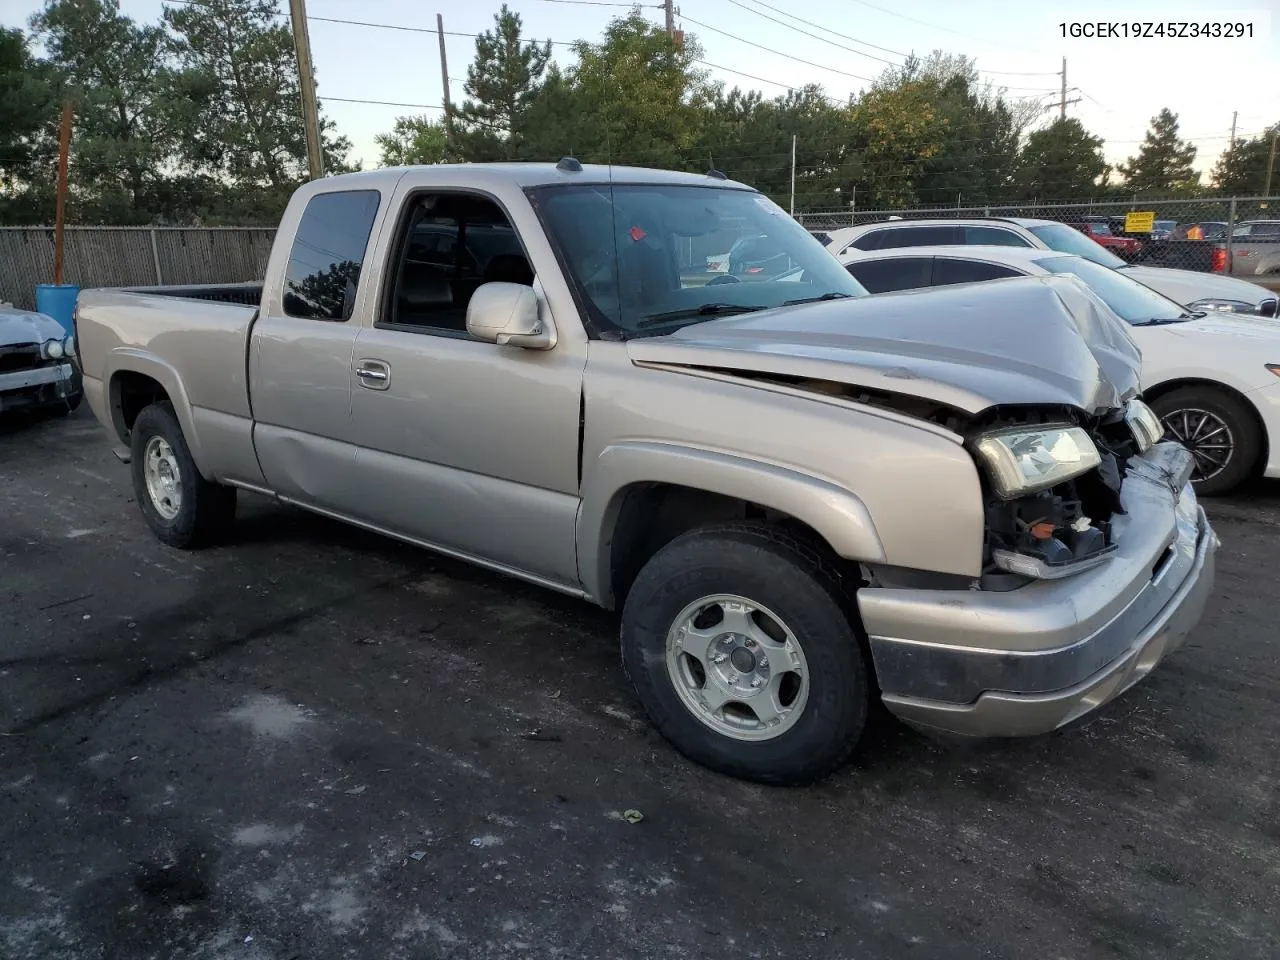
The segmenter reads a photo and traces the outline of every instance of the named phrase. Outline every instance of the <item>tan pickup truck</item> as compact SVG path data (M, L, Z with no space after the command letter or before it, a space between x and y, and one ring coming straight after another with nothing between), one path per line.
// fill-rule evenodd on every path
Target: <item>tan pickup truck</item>
M584 166L569 157L555 165L441 165L338 176L302 186L286 210L262 285L84 291L76 314L85 396L129 463L143 518L165 544L191 548L230 533L237 489L258 492L621 611L622 661L651 720L685 754L720 771L776 784L806 782L838 768L856 747L875 699L909 723L958 735L1009 736L1048 732L1085 715L1141 678L1194 627L1211 588L1216 540L1187 481L1192 463L1138 398L1137 351L1122 323L1072 278L1028 278L871 298L803 228L763 195L721 176ZM709 275L695 246L723 243L727 229L771 244L795 266L786 274Z

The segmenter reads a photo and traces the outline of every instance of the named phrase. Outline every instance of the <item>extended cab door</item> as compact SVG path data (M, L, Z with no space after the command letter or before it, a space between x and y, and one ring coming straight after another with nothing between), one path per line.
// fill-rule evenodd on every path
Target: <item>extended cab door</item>
M380 296L363 317L351 362L351 423L357 443L356 470L363 494L357 507L361 521L451 552L568 587L577 587L576 518L579 501L579 429L586 340L551 249L526 198L513 184L501 196L486 191L404 187L379 241ZM550 350L530 350L472 339L466 332L466 308L477 287L492 280L533 286L543 310L558 330L558 341Z
M254 421L254 445L264 474L274 493L306 505L344 514L352 504L355 451L350 441L351 359L358 331L354 316L357 297L362 293L363 264L382 195L374 188L319 192L324 182L303 188L291 203L278 231L283 243L292 236L287 255L280 248L273 252L258 320L252 330L249 359L250 399Z

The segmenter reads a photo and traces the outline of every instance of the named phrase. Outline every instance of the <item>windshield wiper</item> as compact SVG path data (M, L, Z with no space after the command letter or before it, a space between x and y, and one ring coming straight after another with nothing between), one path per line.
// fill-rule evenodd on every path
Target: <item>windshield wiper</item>
M1175 324L1199 318L1202 314L1184 314L1175 318L1155 318L1134 323L1135 326L1151 326Z
M794 299L784 301L783 305L794 305L815 302L828 301L853 297L855 295L841 292L829 292L818 296Z
M759 306L748 306L719 302L713 302L694 307L654 314L640 318L636 323L636 328L642 328L675 320L709 316L754 312L767 308Z

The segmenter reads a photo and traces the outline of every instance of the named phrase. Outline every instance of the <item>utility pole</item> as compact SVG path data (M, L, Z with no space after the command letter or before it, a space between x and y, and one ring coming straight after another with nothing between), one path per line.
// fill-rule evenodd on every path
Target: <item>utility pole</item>
M666 30L670 38L675 39L675 25L674 0L664 0L665 24Z
M791 170L790 193L790 213L794 218L795 196L796 166L796 155L797 137L793 133L791 155Z
M63 281L65 201L68 185L69 149L72 129L73 109L71 101L66 101L63 106L60 129L55 222L54 285L61 285Z
M437 13L437 25L443 93L444 123L449 157L453 158L453 148L454 142L452 120L452 113L446 49L444 36L442 15Z
M304 0L290 0L291 21L298 66L302 108L305 131L310 179L315 180L323 177L323 163L316 91Z
M1067 96L1067 63L1065 55L1062 59L1061 80L1060 113L1060 120L1065 120L1066 115L1065 112Z
M1270 198L1271 190L1272 174L1276 163L1277 145L1277 138L1280 137L1280 131L1275 131L1272 136L1268 163L1264 189L1264 195Z
M1066 106L1073 103L1077 103L1081 102L1080 98L1075 98L1071 100L1067 100L1067 62L1065 56L1062 59L1062 68L1060 73L1061 79L1061 92L1060 99L1056 104L1052 103L1047 105L1042 109L1048 109L1054 106L1059 106L1059 120L1066 120Z
M1237 123L1238 111L1233 111L1233 115L1229 145L1229 151L1233 151L1234 149L1236 138Z

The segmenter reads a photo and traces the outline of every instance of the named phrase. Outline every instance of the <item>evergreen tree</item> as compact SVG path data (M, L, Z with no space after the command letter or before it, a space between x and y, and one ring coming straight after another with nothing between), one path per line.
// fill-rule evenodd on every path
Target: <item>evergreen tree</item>
M1052 124L1029 135L1020 153L1016 178L1016 191L1020 199L1044 199L1051 200L1082 199L1094 196L1108 168L1103 155L1103 139L1090 134L1076 117L1055 120Z
M1199 185L1199 176L1192 167L1197 152L1195 146L1179 138L1178 116L1166 108L1162 108L1158 115L1152 118L1151 125L1136 155L1118 166L1118 172L1125 178L1127 191L1131 193L1162 193L1185 192Z
M551 54L549 41L542 45L521 40L522 19L504 4L494 18L496 24L477 38L475 59L468 68L465 89L468 99L456 112L452 122L455 143L462 159L475 162L526 159L524 143L527 117L538 94Z

